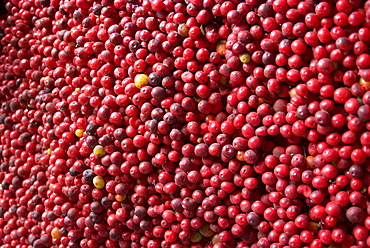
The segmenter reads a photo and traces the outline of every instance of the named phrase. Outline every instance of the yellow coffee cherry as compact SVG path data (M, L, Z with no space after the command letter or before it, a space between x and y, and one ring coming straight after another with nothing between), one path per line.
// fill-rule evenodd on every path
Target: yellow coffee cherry
M61 233L60 235L59 229L58 227L54 227L51 232L51 234L52 238L56 239L60 239L61 237Z
M304 228L314 233L317 233L318 232L320 228L319 223L311 221L310 221L306 227Z
M121 202L125 200L126 199L126 195L116 195L115 197L116 201Z
M104 179L100 176L95 176L93 179L93 183L96 188L100 189L104 188L105 184L105 183Z
M217 234L213 236L211 241L213 245L214 244L215 244L219 242L218 235L219 234Z
M83 136L84 130L80 129L78 129L75 131L75 135L80 138L81 137Z
M202 235L198 232L196 232L192 234L191 238L191 242L194 243L200 242L202 238Z
M211 229L209 224L204 224L199 230L200 234L205 237L211 237L214 233Z
M99 145L98 145L94 147L93 151L94 155L99 156L97 157L101 157L105 155L105 151L103 146Z
M246 152L243 151L238 151L236 155L236 159L240 161L245 161L244 157L244 153Z
M50 155L52 154L53 150L50 148L47 149L47 154Z
M200 143L204 140L202 139L204 138L200 137L198 138L197 139L197 143Z
M332 70L338 70L339 66L338 62L334 62L334 69Z
M227 83L228 82L226 77L222 76L220 82L221 85L226 85Z
M292 97L296 95L296 88L295 87L291 89L290 89L289 93L290 97Z
M246 63L250 62L250 55L247 53L242 53L244 54L240 54L239 57L239 58L242 63Z
M220 40L217 44L216 48L216 52L221 56L225 56L226 46L226 40Z
M203 101L201 100L203 99L197 96L193 98L195 99L194 100L199 103L199 102Z
M314 156L307 156L306 159L306 164L309 169L313 169L315 168L314 161Z
M369 90L370 88L370 82L366 82L363 78L360 78L359 83L361 85L365 87L365 90Z
M188 36L188 32L189 28L185 25L187 24L180 24L178 27L178 34L183 37L187 37Z
M148 83L148 76L145 74L137 74L134 79L135 86L138 88L140 88L147 85Z
M366 186L363 186L360 192L363 194L366 194L367 192L368 191Z
M361 85L365 85L367 83L362 77L361 79L360 77L359 82Z

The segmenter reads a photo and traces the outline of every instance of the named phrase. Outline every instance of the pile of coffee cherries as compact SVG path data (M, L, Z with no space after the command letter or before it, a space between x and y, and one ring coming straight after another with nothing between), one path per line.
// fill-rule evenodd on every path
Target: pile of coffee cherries
M368 248L370 244L370 1L353 0L4 0L0 12L0 242L2 248L246 248Z

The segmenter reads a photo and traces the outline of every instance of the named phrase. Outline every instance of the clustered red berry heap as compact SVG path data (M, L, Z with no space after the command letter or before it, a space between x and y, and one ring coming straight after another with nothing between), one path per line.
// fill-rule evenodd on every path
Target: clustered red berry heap
M321 1L313 0L245 0L187 0L12 0L5 3L6 12L0 20L0 183L0 243L2 248L84 247L181 248L300 248L361 248L370 247L370 49L370 2L358 0Z

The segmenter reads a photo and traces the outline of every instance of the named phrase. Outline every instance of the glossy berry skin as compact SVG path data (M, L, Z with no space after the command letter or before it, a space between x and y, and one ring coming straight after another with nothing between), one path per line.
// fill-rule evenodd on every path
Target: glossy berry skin
M368 204L370 185L370 54L370 1L349 0L321 1L278 0L274 1L165 0L141 1L104 0L96 2L79 0L67 1L20 1L4 1L0 29L0 241L4 247L74 247L93 248L104 247L229 248L369 247L370 211Z

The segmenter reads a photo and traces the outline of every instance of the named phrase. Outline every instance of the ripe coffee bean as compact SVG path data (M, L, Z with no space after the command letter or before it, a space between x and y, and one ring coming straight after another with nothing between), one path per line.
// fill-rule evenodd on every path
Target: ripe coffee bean
M354 0L330 2L284 0L268 1L232 1L106 0L95 2L79 0L67 1L44 0L36 1L21 0L2 3L3 17L0 21L0 240L4 247L170 247L218 247L370 247L368 195L369 187L370 73L369 36L370 2Z

